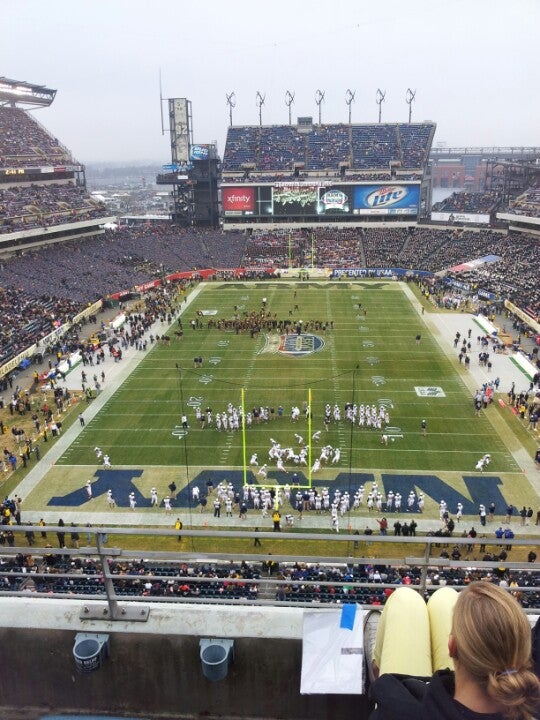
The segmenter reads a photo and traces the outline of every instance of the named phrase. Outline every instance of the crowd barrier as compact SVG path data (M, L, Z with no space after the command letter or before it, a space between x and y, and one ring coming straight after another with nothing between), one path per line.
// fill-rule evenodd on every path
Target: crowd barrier
M268 546L277 539L274 532L182 530L180 551L170 552L143 549L145 538L178 538L179 531L159 528L63 527L67 540L73 531L89 543L81 548L28 547L21 544L26 532L46 532L52 540L60 528L56 525L40 527L33 525L11 527L16 534L16 545L0 549L0 600L8 596L30 598L39 597L101 601L107 604L109 618L126 619L126 610L120 610L120 602L126 607L131 603L175 603L294 606L298 607L353 602L369 606L383 602L388 591L403 584L403 579L425 596L442 584L464 587L468 582L459 579L467 576L499 582L504 579L523 580L523 585L513 583L512 591L520 594L526 609L536 613L540 607L540 571L538 564L526 561L477 560L464 551L473 544L484 557L486 548L510 551L516 546L528 552L537 548L537 539L498 540L494 538L471 538L435 536L403 537L342 534L279 532L279 540L294 540L299 550L295 555L206 552L185 549L192 539L212 537L217 541L240 537L252 545L256 540ZM302 542L315 540L336 543L336 556L317 556L302 554ZM296 579L286 569L297 566L319 568L320 576ZM465 556L462 561L440 556L441 549L458 546ZM141 546L137 549L121 549L122 536L138 536ZM379 549L391 547L392 557L372 556L374 543ZM304 593L295 597L283 592L293 584L301 585ZM22 558L31 555L35 564L33 570L23 567ZM160 592L164 583L176 586L174 594ZM50 588L50 581L62 581L60 593ZM182 582L189 584L189 592L175 592ZM373 569L379 569L375 580L368 578ZM91 581L92 592L88 592L86 581ZM309 595L312 588L317 588L317 596Z

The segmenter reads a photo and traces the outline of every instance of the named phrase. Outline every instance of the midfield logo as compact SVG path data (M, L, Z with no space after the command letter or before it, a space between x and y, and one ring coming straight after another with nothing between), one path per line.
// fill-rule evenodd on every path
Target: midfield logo
M281 336L278 348L278 353L295 357L300 357L309 355L319 351L324 347L324 340L318 336L310 334L292 334Z

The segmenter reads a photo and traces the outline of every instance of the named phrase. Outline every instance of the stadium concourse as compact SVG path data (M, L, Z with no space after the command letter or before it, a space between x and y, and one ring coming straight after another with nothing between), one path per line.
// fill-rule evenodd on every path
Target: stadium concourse
M172 514L165 513L161 506L152 511L113 510L105 512L88 512L81 509L70 511L45 509L23 512L23 522L37 523L42 517L47 524L57 524L60 515L66 524L73 523L80 525L88 523L97 526L131 525L137 527L154 526L173 527L178 516L186 527L194 529L237 524L235 519L215 518L209 505L204 513L198 508L176 508L173 503ZM471 394L471 402L475 392L486 383L498 377L500 381L499 392L502 399L514 384L516 393L529 389L529 379L512 360L511 354L492 353L492 369L479 365L473 350L474 359L462 377ZM471 339L483 334L473 315L466 313L422 313L422 307L411 289L405 283L404 290L428 328L443 350L458 363L454 342L457 331L464 337L471 329ZM119 386L124 382L147 355L130 346L125 352L123 362L117 363L109 358L103 367L107 380L99 396L88 405L81 406L86 425L96 416ZM83 430L77 421L62 434L48 452L28 473L14 492L24 499L45 477L49 469L65 452ZM533 460L521 446L513 452L514 458L528 478L540 501L540 475ZM329 515L306 513L301 521L295 520L296 528L331 530ZM263 518L259 511L248 511L241 527L267 531L272 529L272 517ZM417 534L424 534L442 529L438 518L415 515L414 519L418 523ZM355 516L351 517L351 530L361 531L367 527L376 532L378 528L375 512L370 518ZM518 516L514 516L512 528L516 534L540 535L540 525L520 526ZM65 388L80 392L81 388L79 367L66 375ZM204 286L198 285L189 295L180 312L185 314ZM493 532L502 523L499 517L485 529ZM466 517L462 527L478 524ZM347 530L345 519L342 523L342 532Z

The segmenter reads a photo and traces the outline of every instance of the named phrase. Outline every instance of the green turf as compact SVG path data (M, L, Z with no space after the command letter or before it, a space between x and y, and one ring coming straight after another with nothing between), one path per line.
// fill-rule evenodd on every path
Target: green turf
M114 466L184 466L214 468L243 466L242 433L199 427L195 420L194 403L223 412L229 402L239 406L244 388L246 411L255 406L284 407L284 417L246 429L248 462L253 451L266 458L271 436L284 446L295 445L295 431L307 439L307 423L302 417L297 425L290 422L291 405L307 401L309 388L312 393L312 431L322 430L322 441L342 450L340 464L323 470L323 477L340 472L373 470L471 473L479 457L488 452L493 456L489 472L506 473L520 472L516 463L485 413L475 417L470 394L459 375L460 367L443 353L397 282L353 282L289 283L217 283L206 286L183 315L184 339L171 339L170 346L156 345L61 459L59 465L95 465L95 445L109 452ZM285 320L296 303L300 306L291 319L333 321L334 329L314 333L325 341L321 351L302 357L289 357L276 352L277 334L261 332L258 337L206 328L208 319L232 319L236 305L240 314L261 308L262 298L267 297L269 312ZM390 425L400 428L402 436L382 447L380 432L355 427L353 433L345 419L324 432L323 419L325 403L343 405L352 402L378 405L381 400L391 401ZM441 386L446 397L418 397L414 386ZM189 432L185 440L172 433L179 424L183 406L189 418ZM192 330L189 323L197 311L216 311L218 315L201 317L204 328ZM203 356L203 367L195 370L192 358ZM421 419L427 419L428 436L421 436ZM319 455L320 443L314 445L314 457ZM416 334L423 336L420 345L415 344Z

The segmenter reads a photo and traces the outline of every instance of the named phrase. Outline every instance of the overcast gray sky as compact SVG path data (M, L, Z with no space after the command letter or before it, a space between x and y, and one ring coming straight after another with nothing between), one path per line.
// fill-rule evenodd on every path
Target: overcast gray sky
M37 118L69 147L80 161L170 160L168 138L161 135L158 76L161 67L164 97L187 97L192 103L195 142L217 142L222 154L229 117L224 94L235 91L234 124L258 124L255 92L266 93L263 124L288 122L285 90L296 92L292 115L316 115L315 90L325 91L322 122L347 122L346 89L357 92L352 109L353 122L377 121L376 89L386 90L382 121L407 120L406 88L417 90L412 121L435 120L438 125L435 141L456 145L540 145L540 4L538 0L274 0L267 2L244 0L0 0L0 75L45 85L59 90L52 107L36 113Z

